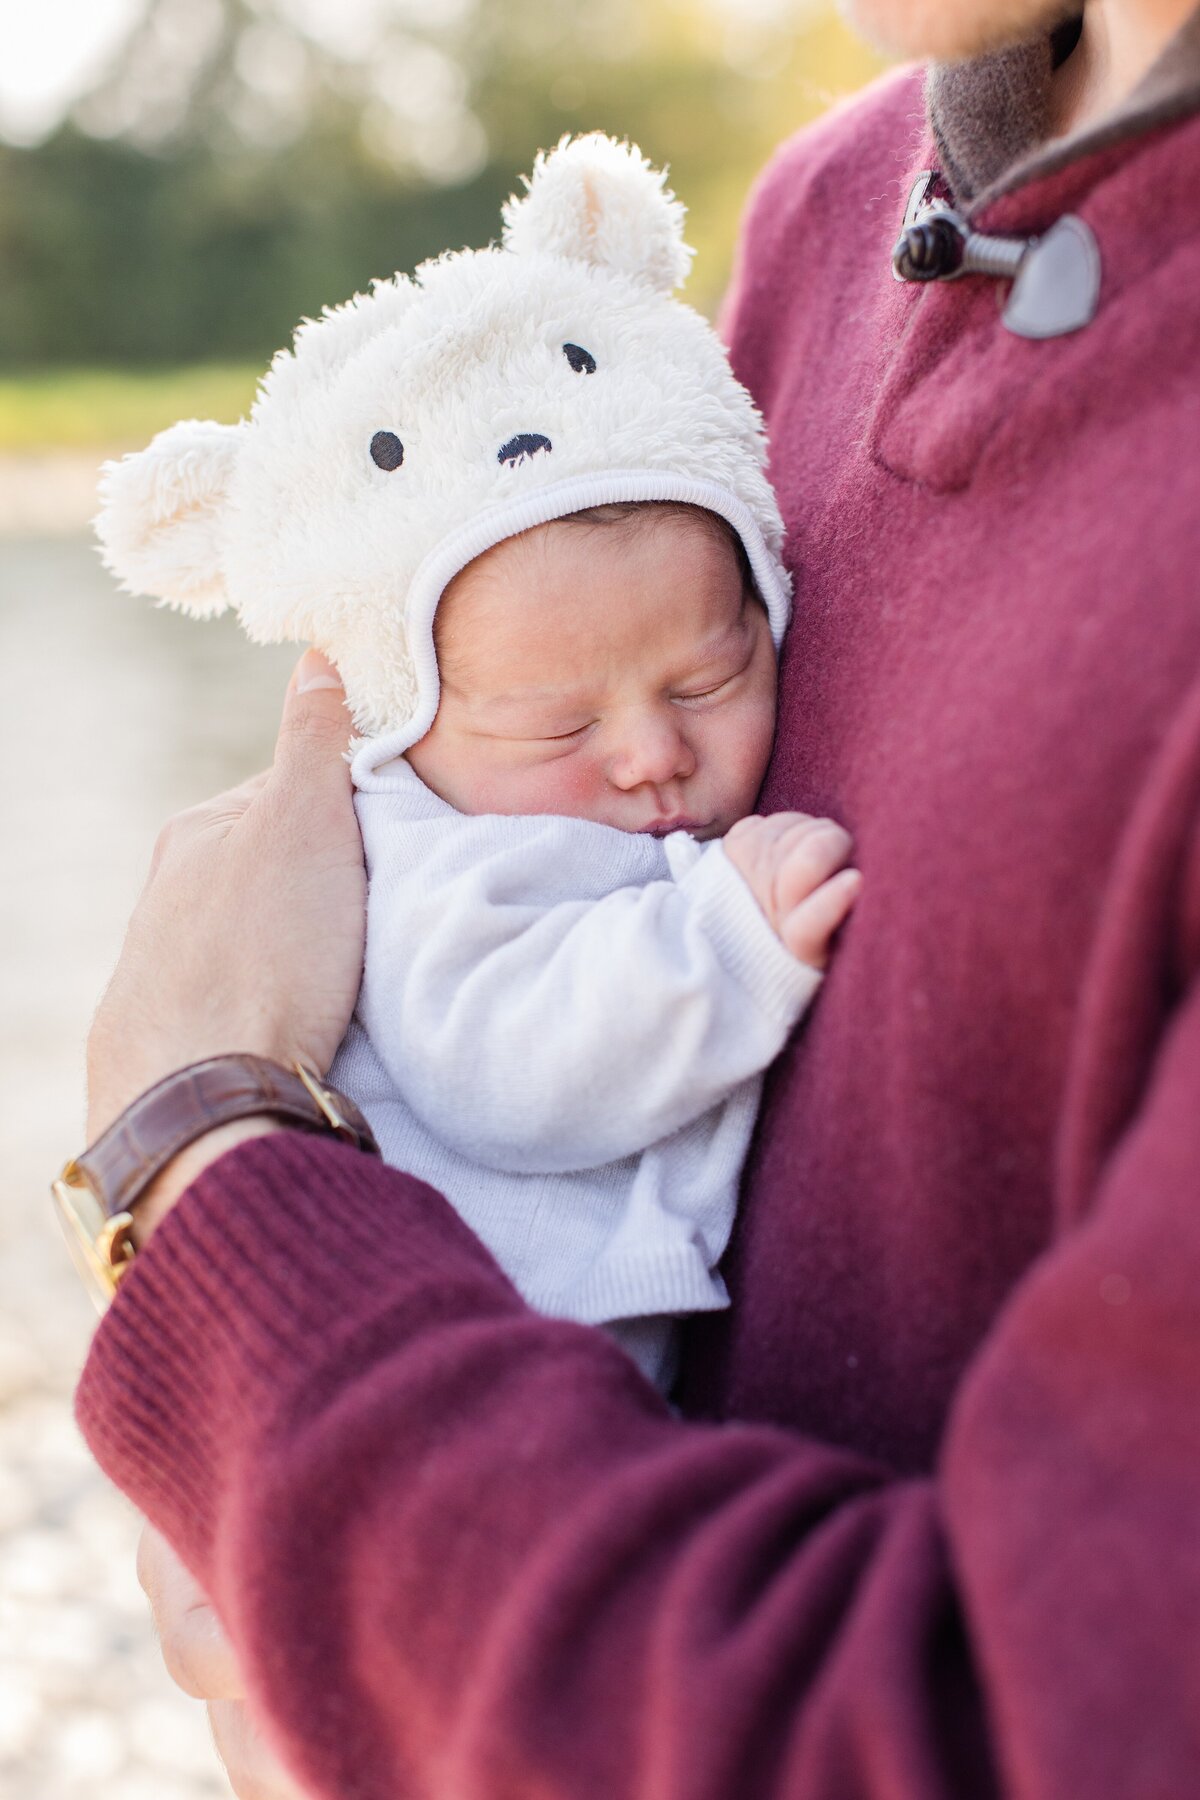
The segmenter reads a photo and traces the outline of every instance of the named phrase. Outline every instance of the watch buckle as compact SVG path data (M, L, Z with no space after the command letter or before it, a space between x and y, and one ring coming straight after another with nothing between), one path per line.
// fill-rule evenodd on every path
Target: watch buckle
M357 1135L354 1129L338 1109L331 1092L322 1083L316 1072L303 1062L297 1059L293 1063L293 1068L333 1132L346 1141L357 1142Z
M107 1220L96 1241L97 1250L111 1274L114 1288L134 1259L135 1251L131 1236L134 1220L130 1212L122 1212Z

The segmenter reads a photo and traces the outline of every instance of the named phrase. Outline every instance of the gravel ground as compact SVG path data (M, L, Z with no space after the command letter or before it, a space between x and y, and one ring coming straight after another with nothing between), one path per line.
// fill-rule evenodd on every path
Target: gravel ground
M202 626L115 593L84 536L0 537L0 650L9 673L0 729L8 776L0 789L0 825L7 863L0 889L0 1139L5 1151L0 1189L0 1794L11 1800L215 1800L230 1793L216 1763L203 1709L174 1690L161 1665L133 1567L138 1520L93 1467L71 1420L70 1395L95 1320L51 1218L46 1184L81 1138L84 1037L162 818L266 764L291 652L251 649L227 620Z

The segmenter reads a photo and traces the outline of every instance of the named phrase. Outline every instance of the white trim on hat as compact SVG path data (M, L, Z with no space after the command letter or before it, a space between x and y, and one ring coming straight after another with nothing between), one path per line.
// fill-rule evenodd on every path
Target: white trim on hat
M417 710L403 728L359 742L351 761L352 773L357 784L420 740L431 727L439 705L440 689L432 624L438 603L449 582L470 562L505 539L568 514L601 505L625 502L676 502L694 505L724 517L740 535L767 613L774 642L778 649L790 618L791 598L778 562L769 549L752 510L726 488L670 470L641 470L577 474L532 490L501 504L486 508L441 541L423 560L412 579L406 610L406 630L418 686Z

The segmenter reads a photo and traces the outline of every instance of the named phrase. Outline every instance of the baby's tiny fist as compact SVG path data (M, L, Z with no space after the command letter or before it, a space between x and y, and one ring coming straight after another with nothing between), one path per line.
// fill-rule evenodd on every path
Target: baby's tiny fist
M828 962L833 937L845 920L857 899L862 883L861 873L857 869L844 868L824 882L799 903L782 921L779 934L784 946L801 962L819 971L823 971Z
M795 813L779 813L765 816L750 816L737 821L724 838L725 854L746 883L774 929L778 932L780 923L775 890L782 846L795 829L816 823L806 815Z
M844 868L852 848L851 836L833 821L798 813L783 813L740 820L725 837L725 852L748 885L772 927L793 955L815 968L823 969L828 958L830 940L852 906L860 884L858 872Z
M850 833L828 818L803 818L802 822L792 824L779 839L775 850L774 905L779 921L789 916L800 903L813 894L848 861L853 846Z

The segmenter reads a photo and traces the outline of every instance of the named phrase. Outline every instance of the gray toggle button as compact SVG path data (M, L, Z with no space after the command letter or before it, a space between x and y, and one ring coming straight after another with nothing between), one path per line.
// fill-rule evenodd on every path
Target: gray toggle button
M1051 229L1031 243L1023 258L1003 312L1003 323L1013 334L1030 339L1047 339L1073 332L1088 324L1097 312L1101 281L1101 260L1098 244L1089 226L1076 215L1064 215Z

